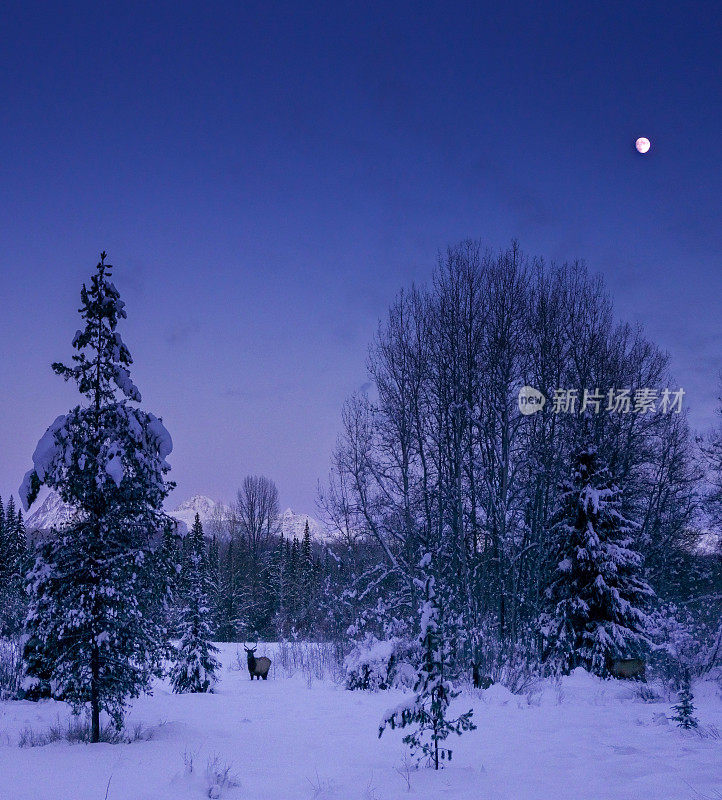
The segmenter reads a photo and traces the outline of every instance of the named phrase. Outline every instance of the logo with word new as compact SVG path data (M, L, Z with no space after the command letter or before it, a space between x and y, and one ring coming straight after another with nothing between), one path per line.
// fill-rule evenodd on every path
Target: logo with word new
M522 415L530 415L542 410L546 402L546 398L543 393L531 386L525 385L520 389L518 397L518 406Z
M673 390L666 388L661 391L655 388L643 387L638 389L624 388L613 388L603 391L598 388L591 390L566 389L558 388L553 390L550 399L550 413L578 415L588 413L598 414L603 411L616 414L645 414L658 412L662 414L681 413L683 397L686 393L683 388ZM528 416L542 410L548 400L543 393L533 387L526 385L519 390L518 405L521 414Z

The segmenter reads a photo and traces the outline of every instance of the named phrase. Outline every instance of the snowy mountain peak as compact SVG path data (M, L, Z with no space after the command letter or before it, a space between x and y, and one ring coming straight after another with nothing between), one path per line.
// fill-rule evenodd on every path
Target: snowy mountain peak
M54 492L48 492L41 502L36 502L32 510L25 519L25 527L30 532L34 530L48 530L52 528L58 529L66 525L72 520L74 512L71 506L63 502L59 495Z
M175 510L177 512L181 512L192 511L205 517L214 511L218 504L207 496L199 494L179 504Z
M219 508L222 508L221 504L204 495L198 494L179 504L175 510L170 512L172 516L192 524L197 513L202 521L206 520L212 516Z
M310 538L322 543L330 538L328 533L321 522L309 515L295 513L291 508L287 508L280 516L280 525L282 534L287 538L291 539L296 538L300 540L304 535L306 522L308 522Z

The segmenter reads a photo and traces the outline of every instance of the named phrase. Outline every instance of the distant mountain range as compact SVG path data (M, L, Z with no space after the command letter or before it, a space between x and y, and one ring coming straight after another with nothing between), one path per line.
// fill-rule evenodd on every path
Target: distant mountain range
M197 512L208 534L212 531L214 524L221 526L230 513L229 507L204 495L195 495L168 513L180 523L181 532L191 528ZM46 530L63 527L72 519L73 509L63 502L56 493L50 491L25 519L27 531ZM303 537L306 521L308 521L311 538L320 543L330 541L332 537L323 524L311 515L297 513L288 507L280 516L280 529L284 536L290 539Z
M197 513L207 532L211 531L214 524L222 523L231 513L229 506L215 501L204 495L196 495L182 503L174 510L168 513L190 529ZM322 523L311 515L297 513L288 507L280 516L280 529L284 536L290 539L303 537L306 521L308 521L310 537L320 542L331 540L331 536Z

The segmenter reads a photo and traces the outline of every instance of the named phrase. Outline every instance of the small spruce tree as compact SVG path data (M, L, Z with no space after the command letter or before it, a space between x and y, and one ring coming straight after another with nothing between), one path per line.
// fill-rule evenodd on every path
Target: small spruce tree
M182 611L180 617L180 641L171 675L174 691L178 693L197 693L212 692L219 664L215 656L219 650L211 643L212 635L210 599L214 590L201 521L197 513L193 527L186 540L186 556L184 560L182 580Z
M450 656L450 643L444 623L443 602L437 586L432 554L426 553L419 564L423 578L416 581L423 586L424 595L419 638L421 649L421 659L411 700L398 706L387 713L379 728L379 738L387 727L393 728L414 725L416 729L402 738L418 761L425 761L437 771L444 761L451 760L453 751L443 744L451 733L459 735L476 727L472 721L473 709L454 719L447 719L448 704L459 694L447 678Z
M316 572L311 544L310 531L308 520L306 520L303 537L301 541L300 550L299 576L300 580L298 600L297 624L301 633L305 636L309 636L316 621L315 617L316 593Z
M693 703L694 698L691 687L691 679L689 670L685 670L681 686L678 695L678 703L673 708L675 714L672 719L677 722L678 727L689 730L697 728L699 723L694 715L695 707Z
M285 537L282 533L272 553L269 572L270 578L270 596L273 608L273 624L276 636L281 640L286 637L288 626L288 615L287 602L288 582L287 561L286 554L287 550Z
M154 553L157 573L160 577L156 599L156 612L169 636L175 638L178 633L178 627L181 563L181 539L178 529L177 521L169 517L165 520L161 543Z

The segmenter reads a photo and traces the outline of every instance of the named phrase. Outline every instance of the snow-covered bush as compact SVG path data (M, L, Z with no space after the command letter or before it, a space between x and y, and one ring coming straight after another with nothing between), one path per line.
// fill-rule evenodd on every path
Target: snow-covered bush
M654 686L646 683L642 683L634 688L633 693L634 697L646 703L655 703L662 700L662 696Z
M362 689L376 691L396 687L413 687L416 677L416 671L410 662L412 657L412 645L402 639L396 638L380 640L369 634L362 641L358 642L344 661L346 688L350 690Z
M517 642L510 643L503 647L497 639L490 637L477 649L478 656L476 667L479 678L487 683L502 684L515 694L524 694L539 678L540 669L532 633L521 633ZM464 682L469 678L473 678L473 663L471 673L463 673L460 683Z
M681 689L688 673L693 677L699 677L703 670L708 642L705 629L698 624L688 609L672 604L667 604L659 609L654 616L654 636L656 643L652 656L654 672L660 677L667 691L675 693Z

